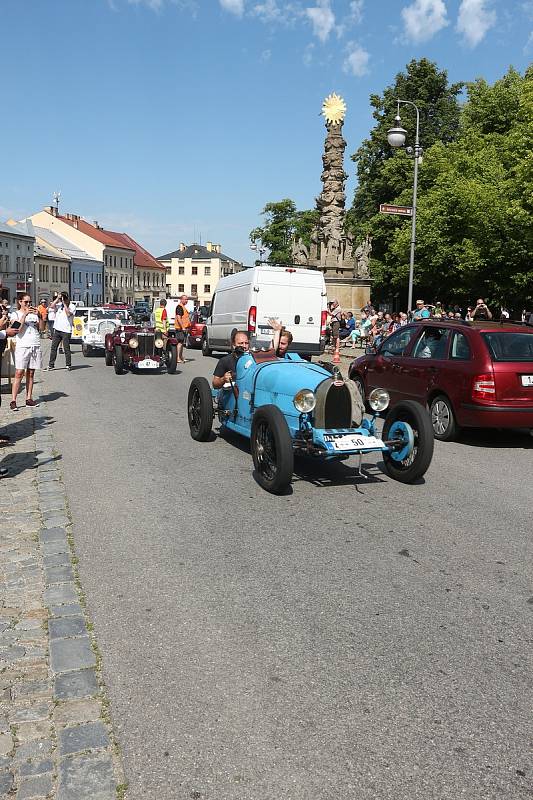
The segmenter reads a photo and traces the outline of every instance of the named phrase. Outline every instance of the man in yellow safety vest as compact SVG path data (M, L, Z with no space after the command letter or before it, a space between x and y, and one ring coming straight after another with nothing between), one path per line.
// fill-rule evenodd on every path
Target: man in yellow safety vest
M168 327L169 329L168 317L166 307L166 299L160 299L159 306L154 311L155 324L154 326L156 331L160 331L164 336L168 335Z

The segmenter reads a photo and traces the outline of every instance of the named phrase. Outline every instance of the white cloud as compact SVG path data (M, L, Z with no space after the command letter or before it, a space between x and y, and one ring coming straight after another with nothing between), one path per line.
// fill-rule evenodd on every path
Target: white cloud
M457 25L457 30L464 38L469 46L474 47L480 43L490 28L494 26L496 22L496 15L495 11L490 9L486 0L462 0L459 9Z
M271 60L271 56L272 54L270 49L267 49L263 50L260 57L260 61L264 63L266 63Z
M326 41L335 26L335 16L330 5L330 0L317 0L317 6L305 8L306 16L310 19L313 26L313 32L322 42Z
M224 10L229 12L237 16L241 17L244 12L244 0L219 0L221 6Z
M528 39L523 49L523 51L524 55L528 55L528 54L533 48L533 31L531 31L529 35Z
M364 0L352 0L350 3L350 8L347 23L355 25L362 23Z
M304 66L309 67L311 66L313 60L314 50L315 46L314 43L309 43L306 47L302 58Z
M371 55L365 49L355 42L349 42L346 48L347 52L346 58L344 60L342 69L345 73L356 77L360 77L368 73L368 63Z
M165 0L128 0L128 3L132 5L145 5L150 9L154 11L159 11L163 7Z
M436 33L449 24L446 15L446 6L443 0L414 0L411 5L404 7L401 12L404 23L404 31L407 39L415 43L427 41L433 37Z

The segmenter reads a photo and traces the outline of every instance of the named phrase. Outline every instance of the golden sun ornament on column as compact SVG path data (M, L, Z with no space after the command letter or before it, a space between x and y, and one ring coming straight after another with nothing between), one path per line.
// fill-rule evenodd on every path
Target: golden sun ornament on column
M322 112L327 124L337 125L341 123L344 119L346 111L346 104L342 97L332 92L324 101L322 107Z

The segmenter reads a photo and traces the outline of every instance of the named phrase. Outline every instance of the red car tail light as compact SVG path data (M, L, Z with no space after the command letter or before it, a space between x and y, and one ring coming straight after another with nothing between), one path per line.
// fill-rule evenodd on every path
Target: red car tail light
M481 374L474 377L472 389L472 399L494 399L496 391L494 376L491 372L485 374Z
M251 306L249 309L248 318L248 330L249 334L254 334L256 331L256 316L257 310L255 306Z
M323 310L321 313L321 329L320 333L321 337L325 336L326 334L327 310Z

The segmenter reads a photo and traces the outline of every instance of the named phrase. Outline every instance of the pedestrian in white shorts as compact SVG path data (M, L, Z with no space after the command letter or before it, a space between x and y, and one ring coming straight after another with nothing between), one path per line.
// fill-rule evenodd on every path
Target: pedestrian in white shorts
M22 379L25 373L26 403L27 407L37 405L32 396L35 369L42 369L42 359L41 342L39 334L39 317L36 309L31 306L31 298L29 294L24 294L18 301L19 309L11 314L11 324L7 335L14 335L16 344L15 351L15 375L12 388L12 399L10 405L10 410L17 410L16 398L20 389Z

